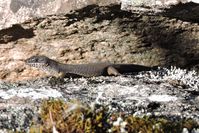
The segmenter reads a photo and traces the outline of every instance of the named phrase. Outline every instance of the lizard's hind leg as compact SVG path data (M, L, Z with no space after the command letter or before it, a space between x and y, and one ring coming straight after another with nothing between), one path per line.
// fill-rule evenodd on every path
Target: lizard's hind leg
M107 70L108 75L112 76L111 75L117 76L121 75L118 71L118 70L111 66L110 65L107 69Z

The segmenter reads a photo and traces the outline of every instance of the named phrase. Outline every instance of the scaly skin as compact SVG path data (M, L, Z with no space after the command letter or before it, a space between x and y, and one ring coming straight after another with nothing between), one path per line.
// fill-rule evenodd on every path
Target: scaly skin
M63 64L49 58L45 56L32 56L25 61L26 63L27 64L33 67L35 67L44 71L50 74L51 75L58 77L84 77L103 76L109 76L113 75L115 76L127 73L137 72L144 71L148 71L154 69L153 67L149 67L140 65L130 64L122 64L102 63L98 63L82 64L78 64L74 65L70 64Z

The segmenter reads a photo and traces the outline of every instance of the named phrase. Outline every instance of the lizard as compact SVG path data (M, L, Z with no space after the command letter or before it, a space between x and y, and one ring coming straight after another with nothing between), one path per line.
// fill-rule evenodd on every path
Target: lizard
M87 77L106 76L118 76L122 74L136 72L145 71L149 71L154 69L156 67L150 67L141 65L133 64L116 64L108 62L95 63L81 64L65 64L61 63L42 55L35 55L25 60L25 63L30 66L33 67L35 67L46 72L51 75L57 77L61 78L68 77Z

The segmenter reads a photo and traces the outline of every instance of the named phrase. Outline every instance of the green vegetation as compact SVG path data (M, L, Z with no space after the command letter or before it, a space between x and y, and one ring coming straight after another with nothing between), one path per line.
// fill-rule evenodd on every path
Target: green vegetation
M41 107L40 117L41 117L41 124L33 124L30 129L30 133L41 133L52 132L53 129L61 133L75 133L73 132L82 133L103 133L107 132L120 133L122 132L125 133L129 132L130 133L177 133L182 132L183 128L188 128L186 129L191 130L195 128L199 128L198 124L191 119L187 120L182 120L173 122L164 118L154 118L146 116L142 118L136 117L132 115L128 115L123 113L110 113L106 107L98 105L95 105L95 107L91 107L82 104L77 101L71 101L70 103L66 103L60 100L47 100L49 101L44 101Z

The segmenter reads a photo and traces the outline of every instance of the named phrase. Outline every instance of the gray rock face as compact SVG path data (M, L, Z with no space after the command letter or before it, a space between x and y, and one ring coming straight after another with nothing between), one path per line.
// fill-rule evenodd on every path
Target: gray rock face
M151 7L155 9L156 7L156 9L159 8L167 8L173 5L175 5L181 3L186 3L190 2L199 3L199 1L197 0L121 0L122 8L123 9L125 9L129 7L139 7L136 9L138 9L144 6L147 7Z
M71 11L72 10L79 9L88 5L95 4L103 5L107 5L112 3L116 3L120 1L118 0L108 0L110 1L103 0L97 1L99 0L83 0L85 1L79 0L2 0L4 1L0 1L0 19L1 17L0 24L0 29L4 28L9 27L13 24L24 22L26 20L35 17L43 17L47 15L63 13L67 13Z
M183 3L192 2L199 3L198 0L107 0L56 0L2 0L0 3L0 29L4 28L9 27L13 24L19 23L24 21L33 17L43 17L47 15L57 14L62 13L67 13L73 10L79 9L86 6L94 4L103 5L108 5L112 3L121 3L122 7L121 8L125 10L148 10L145 8L140 8L144 6L145 6L153 8L152 10L156 11L155 12L159 11L159 8L168 8L173 5L175 5L181 2Z
M111 112L121 111L125 113L129 113L138 116L148 115L155 116L163 116L174 121L185 118L191 118L199 122L199 108L198 104L199 84L199 78L194 71L189 71L173 68L169 69L163 68L156 71L142 72L131 75L127 75L115 77L97 77L89 78L69 79L65 79L62 81L47 78L11 84L12 83L0 83L0 96L1 100L0 109L0 121L1 129L27 129L33 119L37 121L39 117L38 113L41 100L50 98L59 99L57 98L67 101L75 99L81 101L82 103L86 103L92 107L95 104L101 104L105 106L109 106Z

